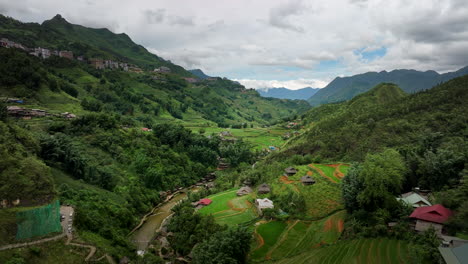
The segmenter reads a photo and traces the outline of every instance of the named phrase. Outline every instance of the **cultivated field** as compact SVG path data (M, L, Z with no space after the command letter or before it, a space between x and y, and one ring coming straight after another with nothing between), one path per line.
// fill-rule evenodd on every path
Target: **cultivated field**
M393 264L402 263L408 263L407 254L408 256L408 246L407 242L385 238L379 239L359 239L340 242L334 245L329 246L317 249L310 250L306 252L291 258L288 258L272 263L277 264L299 264L318 263L337 264L360 263L388 263Z
M266 260L271 260L280 259L293 256L308 251L313 248L317 248L322 245L335 243L343 230L343 220L345 213L343 210L330 216L318 221L303 221L297 220L285 222L273 221L258 225L255 231L256 240L252 246L252 250L250 257L253 262L262 262Z
M253 205L249 200L253 199L253 194L239 197L236 194L237 189L232 189L227 191L215 194L207 197L213 201L211 204L200 209L198 212L206 215L210 214L214 216L215 220L220 224L225 224L230 226L234 226L249 221L258 217L256 210Z
M348 165L333 165L313 164L313 168L310 166L296 166L298 173L293 176L287 177L283 175L279 176L275 181L271 183L272 191L277 194L280 194L290 192L295 192L304 196L307 208L306 217L313 220L322 218L338 210L344 209L341 200L341 190L339 182L344 175L341 168L346 168L347 172ZM308 186L301 183L300 178L305 175L310 175L317 183ZM338 175L336 181L332 180L333 174ZM321 170L322 167L330 169L325 172ZM337 168L330 167L332 166L336 166Z
M258 128L232 129L204 126L201 127L197 126L185 126L197 134L200 129L204 129L206 135L214 134L218 134L223 131L229 131L232 135L235 138L250 142L255 150L267 149L269 146L273 146L277 148L281 148L286 141L281 137L287 132L292 132L292 130L279 127L265 128Z

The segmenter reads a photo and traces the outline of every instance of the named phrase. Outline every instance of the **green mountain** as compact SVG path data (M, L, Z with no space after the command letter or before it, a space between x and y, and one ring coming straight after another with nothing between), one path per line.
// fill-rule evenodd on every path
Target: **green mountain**
M285 88L264 88L266 89L260 88L256 90L258 91L261 96L265 97L269 97L285 99L298 100L305 100L309 98L314 95L314 94L320 90L320 88L315 88L307 87L300 89L296 90L292 90Z
M115 34L106 29L93 29L69 23L58 14L53 19L45 21L42 25L31 23L23 23L0 15L0 37L4 37L28 47L39 47L63 50L72 50L75 56L82 55L88 58L112 59L123 62L133 63L149 71L143 74L132 74L118 70L97 71L83 63L58 59L53 57L44 61L39 61L27 56L36 69L41 68L44 87L53 82L66 83L70 89L76 90L75 103L85 105L90 101L102 104L112 101L119 107L112 109L122 113L129 111L139 120L178 119L186 121L193 120L197 123L214 122L222 126L237 125L244 123L265 124L307 109L306 103L262 98L257 93L229 80L218 78L189 85L182 77L193 75L182 68L148 52L145 48L136 44L125 34ZM47 96L47 89L31 93L18 87L14 89L3 89L3 95L31 98L37 107L50 108L50 100ZM107 95L97 95L106 93L100 82L106 82L108 87L118 85L122 91L117 93L113 91L112 99ZM58 103L60 110L78 113L89 110L67 104L68 108ZM171 74L157 74L150 71L159 66L168 66L171 70ZM128 92L140 99L130 99ZM4 56L17 56L10 54L4 52Z
M466 88L468 84L468 76L463 76L452 80L428 90L418 92L407 96L400 88L393 84L381 84L367 92L357 96L347 102L323 105L312 109L303 116L303 123L307 128L306 132L291 141L287 149L281 155L287 156L293 154L312 154L325 158L337 160L362 161L367 153L378 152L387 147L400 148L406 148L420 144L432 137L442 137L443 141L460 140L466 130L468 122L468 113Z
M194 75L201 79L206 79L211 77L207 75L200 69L193 69L188 71L190 72Z
M394 70L390 72L385 71L379 72L369 72L348 77L337 77L332 82L308 99L309 103L314 106L322 104L338 102L348 100L359 94L367 91L378 84L383 82L394 83L400 87L404 91L408 93L412 93L423 90L429 89L436 85L457 77L468 74L468 67L465 67L457 71L441 74L434 71L428 71L424 72L413 70Z
M216 78L193 83L187 82L184 77L194 77L191 73L146 51L123 34L115 34L105 29L93 29L70 24L59 16L42 24L24 23L1 16L0 37L31 47L42 47L51 49L70 50L75 54L132 63L144 69L142 73L113 69L97 69L84 62L55 56L43 60L20 49L0 47L0 127L2 142L0 146L0 196L8 208L0 210L0 245L22 242L17 235L21 221L28 223L44 222L43 218L34 218L36 210L44 216L57 215L50 211L56 198L75 207L74 228L84 242L92 244L117 259L127 256L136 259L135 248L126 235L139 223L141 217L164 198L159 192L192 185L217 168L221 156L232 168L251 163L259 153L254 152L252 146L241 140L223 140L216 134L204 130L232 127L257 128L306 111L310 106L305 102L261 97L257 92L225 78ZM36 258L51 263L62 257L53 254ZM33 239L45 233L27 230L22 237ZM82 263L83 257L67 255L66 263ZM170 72L153 72L154 67L169 66ZM11 259L10 251L1 251L0 259ZM28 217L18 218L19 211L27 211ZM9 98L19 98L24 102L7 102ZM200 133L195 133L185 127L197 127ZM77 115L66 119L64 111ZM20 112L12 112L11 108L20 107ZM67 247L57 242L57 247ZM18 198L19 206L14 206Z

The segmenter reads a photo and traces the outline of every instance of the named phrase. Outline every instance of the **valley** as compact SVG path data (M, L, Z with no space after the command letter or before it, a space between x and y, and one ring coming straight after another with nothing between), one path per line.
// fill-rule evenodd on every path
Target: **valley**
M188 70L149 51L126 35L70 23L59 14L43 23L25 23L0 14L0 203L0 263L11 264L38 263L192 263L196 264L383 263L442 263L446 253L458 243L468 246L468 140L468 76L465 68L444 74L401 70L335 78L325 89L304 91L315 93L309 101L263 97L256 91L226 77L210 77L200 70ZM8 246L22 243L16 249Z

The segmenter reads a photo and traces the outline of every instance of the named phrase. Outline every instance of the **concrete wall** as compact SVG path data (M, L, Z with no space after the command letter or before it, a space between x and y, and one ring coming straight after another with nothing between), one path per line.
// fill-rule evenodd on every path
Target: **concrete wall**
M440 224L429 222L421 220L417 220L416 223L415 230L418 231L425 231L429 229L432 226L435 230L437 234L441 234L442 228L443 226Z

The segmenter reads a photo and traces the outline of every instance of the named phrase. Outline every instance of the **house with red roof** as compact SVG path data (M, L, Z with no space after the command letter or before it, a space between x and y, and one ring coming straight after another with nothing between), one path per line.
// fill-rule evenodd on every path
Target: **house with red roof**
M435 229L438 234L441 234L443 225L449 218L449 217L453 215L452 211L446 208L440 204L435 204L437 205L429 206L419 207L414 210L410 217L416 220L415 231L424 231L432 227Z
M198 205L206 206L212 203L212 200L210 199L205 198L203 199L202 199L198 201Z

